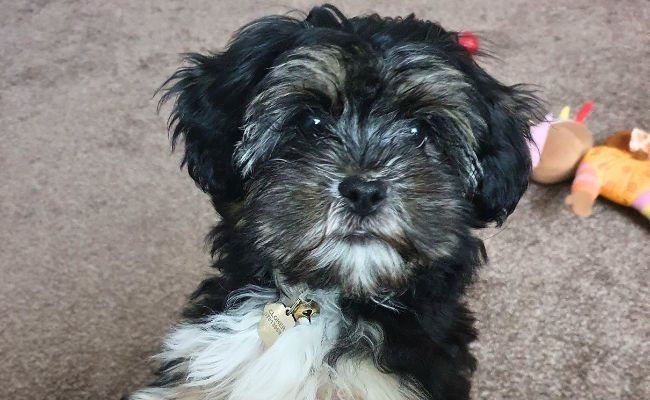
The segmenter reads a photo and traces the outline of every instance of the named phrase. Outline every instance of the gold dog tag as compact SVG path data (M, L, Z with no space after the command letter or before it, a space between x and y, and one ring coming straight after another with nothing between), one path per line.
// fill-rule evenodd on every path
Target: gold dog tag
M291 309L280 303L272 303L265 306L263 310L262 317L258 325L258 334L264 344L267 348L271 346L283 332L295 326L295 320L291 313Z

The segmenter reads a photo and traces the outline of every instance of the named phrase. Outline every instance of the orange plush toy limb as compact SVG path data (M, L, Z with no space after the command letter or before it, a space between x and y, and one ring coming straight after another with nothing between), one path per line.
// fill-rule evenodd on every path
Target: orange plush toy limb
M560 119L556 120L550 115L541 123L530 128L533 141L530 148L533 165L531 180L538 183L547 184L558 183L572 178L581 159L593 145L593 135L583 122L592 107L591 103L585 103L579 110L573 120L569 119L569 108L565 107L560 114Z
M635 208L650 220L650 133L635 128L632 132L626 131L618 132L606 139L604 145L597 146L589 150L579 165L571 190L571 194L566 198L566 202L577 215L584 217L591 214L594 201L600 195L616 203Z

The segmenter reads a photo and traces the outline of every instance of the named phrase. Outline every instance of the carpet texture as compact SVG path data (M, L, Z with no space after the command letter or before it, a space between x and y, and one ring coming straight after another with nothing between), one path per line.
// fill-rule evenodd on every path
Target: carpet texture
M178 167L179 155L170 156L165 130L166 110L156 116L153 90L179 65L178 53L220 48L235 29L256 16L310 7L309 1L42 1L0 1L0 118L1 131L0 163L0 399L113 399L149 381L150 369L147 359L158 349L162 335L172 326L187 295L204 275L209 260L201 239L216 218L207 200ZM593 217L577 220L563 206L568 184L546 187L533 185L503 229L483 232L492 263L484 268L468 299L478 317L481 340L474 346L480 365L474 380L475 399L650 399L650 224L630 210L598 200ZM642 0L507 1L367 1L334 1L350 15L375 11L388 15L415 14L438 21L450 29L472 29L491 41L489 48L500 57L482 61L490 71L507 83L528 82L539 85L551 111L592 99L596 107L587 122L599 139L616 130L637 126L650 128L649 84L650 80L650 5Z

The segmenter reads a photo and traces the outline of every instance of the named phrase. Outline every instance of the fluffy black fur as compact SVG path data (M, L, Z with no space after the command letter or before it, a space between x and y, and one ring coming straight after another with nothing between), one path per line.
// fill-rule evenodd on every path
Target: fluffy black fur
M341 308L353 331L356 320L375 321L385 333L380 351L362 343L349 341L343 331L339 346L325 362L334 363L344 353L372 353L378 368L416 380L431 399L468 399L475 360L467 347L476 337L471 314L464 306L461 298L477 267L486 260L483 245L470 231L492 222L503 223L526 189L530 165L527 146L529 123L537 117L537 99L520 86L505 86L487 74L457 42L457 35L436 24L414 18L384 18L374 15L348 19L330 4L314 8L304 20L280 16L267 17L250 24L237 33L223 53L187 55L187 65L169 78L161 103L176 98L170 121L173 143L184 138L184 164L199 187L208 194L222 219L208 237L219 275L205 280L193 295L184 315L190 323L223 311L228 294L249 284L275 288L272 270L280 270L289 283L341 290ZM364 220L345 214L345 206L336 209L341 223L371 231L375 239L392 246L404 262L403 270L373 277L369 288L346 280L345 272L335 261L322 265L313 252L325 239L316 237L304 245L293 244L311 236L309 229L319 224L330 205L324 176L330 179L380 169L386 173L382 177L393 186L394 210ZM161 367L159 385L169 385L183 378L170 373L171 365ZM396 221L398 234L383 228L382 217ZM396 308L383 307L376 297L389 298ZM371 132L351 139L351 131ZM323 122L314 127L314 115Z

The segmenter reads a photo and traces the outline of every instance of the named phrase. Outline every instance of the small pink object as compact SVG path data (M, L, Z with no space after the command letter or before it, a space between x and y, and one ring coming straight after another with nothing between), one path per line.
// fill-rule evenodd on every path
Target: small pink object
M473 32L469 31L462 31L458 33L458 43L467 50L470 55L474 55L478 52L479 48L479 41L477 37Z
M543 121L531 127L530 130L532 141L528 143L530 152L533 169L539 164L541 156L549 131L551 124L554 120L553 115L548 113Z

